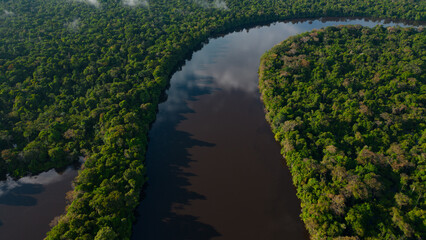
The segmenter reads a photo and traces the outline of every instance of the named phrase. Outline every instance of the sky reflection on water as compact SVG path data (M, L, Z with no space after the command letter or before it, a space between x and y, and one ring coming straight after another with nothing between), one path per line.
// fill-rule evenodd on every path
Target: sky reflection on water
M132 239L281 239L308 239L307 234L299 217L300 207L288 170L282 164L279 145L275 142L269 127L266 123L258 89L258 68L261 55L270 48L292 35L332 25L361 24L365 26L374 26L379 23L360 20L324 22L320 20L313 21L278 23L233 33L211 40L199 51L195 52L182 68L172 76L167 100L159 105L159 112L150 132L150 141L147 154L148 184L145 197L137 211L141 216L134 226Z

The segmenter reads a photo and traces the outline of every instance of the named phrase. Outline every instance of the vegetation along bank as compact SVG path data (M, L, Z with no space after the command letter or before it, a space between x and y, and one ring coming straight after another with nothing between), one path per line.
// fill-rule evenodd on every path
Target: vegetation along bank
M290 168L298 196L302 202L302 218L313 239L321 239L343 237L347 239L423 239L426 233L426 201L425 196L426 164L426 110L424 105L426 100L425 72L426 66L426 32L420 29L378 26L373 28L357 26L340 26L316 30L289 38L273 48L262 57L260 69L260 89L267 113L266 117L282 147L282 152Z
M129 239L131 232L131 226L134 219L133 210L139 202L140 191L145 181L144 157L146 149L149 126L154 121L157 107L171 75L181 62L208 37L247 25L294 18L332 16L363 16L424 21L426 17L426 1L406 0L397 1L385 0L348 1L338 0L301 1L249 0L206 1L154 0L6 0L0 2L0 165L0 175L3 179L8 173L15 178L57 167L63 167L83 156L87 159L75 183L73 200L66 213L48 235L48 239Z

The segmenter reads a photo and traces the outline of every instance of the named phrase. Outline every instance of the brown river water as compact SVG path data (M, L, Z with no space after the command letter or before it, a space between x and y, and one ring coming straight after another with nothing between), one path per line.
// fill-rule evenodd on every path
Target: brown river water
M192 57L172 78L167 100L159 106L159 113L150 133L150 140L147 157L147 166L149 179L144 198L138 209L138 218L133 230L133 240L146 239L194 239L267 240L280 239L299 240L310 238L299 216L301 212L300 202L296 196L296 190L292 183L291 176L264 116L263 107L258 90L258 68L261 55L270 48L292 35L332 25L351 24L359 24L373 26L379 23L362 20L333 21L313 20L311 21L279 23L228 34L223 37L212 39L201 50L194 53Z
M71 182L77 175L77 171L74 167L70 167L63 172L59 173L54 170L42 173L36 176L22 178L16 181L11 180L0 182L0 240L28 240L35 239L39 240L44 238L46 234L50 229L49 223L57 216L64 212L65 204L65 193L71 190Z
M286 239L308 239L308 235L300 218L300 204L287 167L280 153L280 147L274 140L273 135L264 118L264 114L257 87L259 59L264 52L276 44L292 35L332 25L357 24L372 26L383 23L364 20L311 20L311 21L279 23L228 34L220 38L212 39L199 51L195 52L182 68L172 76L167 100L160 105L156 121L150 130L147 163L149 181L137 212L138 218L134 226L132 239L157 240L203 239L257 239L261 240ZM53 218L63 213L65 206L65 193L71 189L71 182L78 172L70 167L66 172L58 173L53 170L36 176L0 182L0 240L36 240L43 239Z

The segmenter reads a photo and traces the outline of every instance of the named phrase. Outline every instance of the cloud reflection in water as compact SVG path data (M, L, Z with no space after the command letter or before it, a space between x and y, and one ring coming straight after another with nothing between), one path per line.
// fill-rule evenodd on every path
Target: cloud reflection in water
M29 176L21 178L17 180L13 180L10 176L7 180L0 182L0 205L1 203L1 199L7 197L8 194L13 193L19 192L21 194L36 194L42 192L39 190L35 192L31 190L35 188L40 189L41 186L48 185L62 180L62 178L74 170L71 167L66 169L63 173L59 173L52 169L46 172L41 173L35 176Z

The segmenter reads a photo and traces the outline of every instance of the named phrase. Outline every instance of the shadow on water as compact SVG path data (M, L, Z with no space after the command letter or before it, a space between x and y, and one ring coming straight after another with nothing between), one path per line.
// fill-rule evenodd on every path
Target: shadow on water
M71 190L71 182L77 174L77 169L70 167L57 173L54 169L36 175L28 176L18 179L9 178L0 182L0 239L17 239L34 240L44 239L46 232L50 229L49 224L54 217L63 213L66 203L64 197L67 191Z
M0 195L0 204L12 206L33 206L37 205L37 199L28 195L34 195L42 193L44 189L43 185L39 184L30 184L26 183L18 186L8 191L7 194Z
M206 200L205 196L187 189L191 184L188 178L195 175L184 171L192 161L188 149L195 147L214 147L214 144L194 139L191 134L176 130L176 126L185 119L184 114L193 112L187 105L187 100L193 100L198 96L211 93L213 89L208 86L211 79L193 76L183 76L187 81L180 83L178 79L171 87L167 101L160 105L156 121L152 127L149 135L150 139L148 148L146 164L148 171L148 183L144 193L144 198L137 210L138 219L135 224L132 239L189 239L206 240L220 235L213 227L200 221L197 216L187 215L181 215L175 212L195 200ZM202 86L196 83L204 82Z
M217 237L227 239L308 239L309 237L300 218L300 204L288 170L284 171L278 163L282 158L279 145L274 141L273 136L264 118L264 112L257 96L255 102L249 95L257 91L257 76L258 60L264 52L287 37L314 29L339 24L360 24L373 27L377 23L360 20L349 20L345 18L335 22L327 22L329 19L311 20L291 20L292 24L273 24L269 27L250 30L250 36L243 33L229 36L225 42L212 41L200 52L201 58L191 54L183 69L173 74L170 87L166 92L167 100L160 105L156 120L151 129L146 162L148 181L141 204L137 210L138 219L134 226L132 239L211 239ZM213 85L222 89L232 90L232 97L228 96L225 91L220 94L216 91L214 97L202 96L214 92ZM193 101L192 109L198 109L197 117L184 118L194 112L188 105L188 101ZM200 138L201 129L223 129L223 132L214 130ZM229 138L227 132L232 132L237 138ZM221 128L213 128L219 124Z

